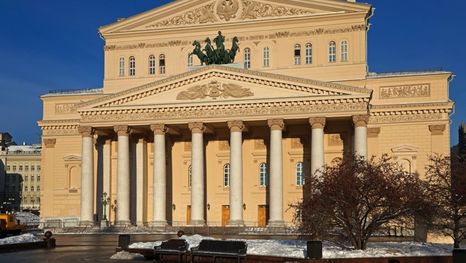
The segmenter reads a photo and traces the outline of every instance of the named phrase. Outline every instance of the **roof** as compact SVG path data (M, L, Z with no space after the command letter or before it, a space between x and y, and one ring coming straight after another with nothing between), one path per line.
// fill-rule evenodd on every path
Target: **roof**
M392 77L413 76L428 75L449 74L453 74L453 73L449 71L439 70L426 70L422 71L411 71L391 72L383 72L379 73L373 72L369 72L367 78L370 79L379 78Z
M57 90L49 91L49 93L42 96L45 97L59 96L66 95L82 95L95 94L99 94L103 93L103 88L89 88L91 89L87 89L67 90Z
M21 154L25 154L40 153L41 151L41 146L39 145L16 145L12 146L9 146L8 149L9 154L13 154L17 153Z

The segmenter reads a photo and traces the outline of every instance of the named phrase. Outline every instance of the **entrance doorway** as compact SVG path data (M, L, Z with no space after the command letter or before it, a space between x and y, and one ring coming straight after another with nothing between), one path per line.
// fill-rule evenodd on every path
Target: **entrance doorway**
M266 227L267 221L269 216L268 213L268 206L266 205L259 205L258 208L258 227Z
M222 205L222 226L226 226L227 225L229 221L230 213L229 205Z

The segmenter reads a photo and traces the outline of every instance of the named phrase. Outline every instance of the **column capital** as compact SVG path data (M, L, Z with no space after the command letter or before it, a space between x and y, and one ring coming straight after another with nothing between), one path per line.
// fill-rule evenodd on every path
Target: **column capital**
M313 117L309 119L309 124L311 125L312 129L323 129L325 127L326 123L326 118L324 117Z
M285 128L285 124L283 119L269 119L268 121L268 125L271 129L272 130L283 130Z
M114 130L118 135L119 136L129 136L130 132L130 130L128 126L126 125L116 125L118 126L114 126Z
M78 132L83 136L81 137L91 137L93 136L95 132L94 128L93 128L89 126L81 126L78 128Z
M228 121L228 126L231 132L243 132L245 130L245 126L243 122L244 121L236 120L234 121Z
M352 117L353 122L355 127L367 127L367 125L369 121L369 116L367 115L356 115Z
M160 135L165 135L168 131L168 129L166 125L164 124L153 124L150 126L151 130L155 133L153 134Z
M201 122L192 122L194 123L189 123L188 126L192 133L204 133L204 132L206 129L205 125Z

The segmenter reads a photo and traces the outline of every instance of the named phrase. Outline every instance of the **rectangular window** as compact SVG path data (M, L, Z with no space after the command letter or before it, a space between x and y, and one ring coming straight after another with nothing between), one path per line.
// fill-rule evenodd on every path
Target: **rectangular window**
M10 171L10 165L7 165L7 171Z
M122 77L125 75L125 60L122 56L119 61L119 76Z
M11 170L16 171L17 170L17 166L15 165L13 165L13 169Z
M269 67L270 65L270 51L269 47L265 47L263 51L264 52L263 55L263 66L265 67Z
M28 177L27 174L24 178L24 181L28 181Z
M31 186L31 191L34 191L34 186Z
M29 171L29 166L27 164L25 167L25 171Z
M159 73L161 74L165 74L166 72L165 57L166 56L162 54L161 56L160 54L159 61Z
M306 64L312 64L312 44L308 43L306 46L306 50L305 59Z
M31 171L35 171L35 166L33 165L31 165Z
M329 62L332 63L336 62L336 44L333 40L331 43L330 41L329 48Z
M155 70L156 70L155 66L156 66L155 60L155 56L151 55L149 58L149 75L155 75Z
M246 69L250 69L251 67L251 52L249 48L247 48L243 51L245 52L244 59L244 68Z
M295 47L294 54L294 64L296 65L300 65L301 63L301 47L300 45L296 45Z
M23 166L21 164L19 167L19 171L23 171Z
M37 165L37 171L41 171L41 166L39 165Z
M129 60L129 75L131 76L135 76L135 72L136 68L135 59L134 57L130 57Z
M188 66L188 67L192 67L193 65L193 56L194 55L190 54L188 56L188 64L187 62Z
M345 62L348 61L348 42L346 41L342 41L341 46L341 61Z
M37 180L39 183L40 179L40 176L37 176Z

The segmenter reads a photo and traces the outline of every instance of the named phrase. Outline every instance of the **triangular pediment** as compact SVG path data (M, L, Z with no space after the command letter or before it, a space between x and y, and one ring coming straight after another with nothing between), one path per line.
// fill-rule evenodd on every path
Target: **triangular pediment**
M272 19L290 17L308 16L323 14L341 13L368 12L370 9L370 5L365 4L334 0L292 0L288 1L268 0L179 0L171 3L137 15L130 17L126 19L122 19L115 23L100 28L101 34L130 31L139 31L210 24L232 23L242 21Z
M419 149L419 148L413 145L403 144L405 145L399 145L391 149L393 153L398 154L406 154L417 153Z
M323 101L335 99L345 100L362 99L368 100L371 95L371 91L367 89L331 83L247 70L224 66L213 65L199 68L195 70L165 79L159 80L85 103L78 106L78 112L121 108L133 108L178 107L182 105L193 105L257 103L272 101L291 101L308 100Z

